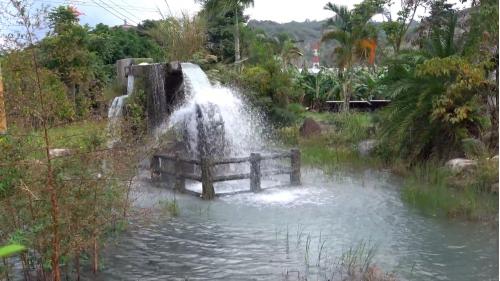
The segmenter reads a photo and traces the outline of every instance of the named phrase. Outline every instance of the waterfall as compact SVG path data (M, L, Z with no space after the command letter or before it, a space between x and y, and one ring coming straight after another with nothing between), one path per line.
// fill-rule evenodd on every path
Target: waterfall
M259 115L254 113L250 108L239 96L237 91L224 86L212 85L207 76L199 66L191 63L182 63L182 68L184 79L184 87L186 98L183 104L171 114L167 128L173 128L183 136L187 151L194 157L199 157L202 152L214 157L221 156L248 156L251 152L261 150L263 145L261 137L261 119ZM200 136L205 139L199 141Z
M127 78L127 84L126 95L119 96L114 98L110 107L108 111L108 118L110 121L115 120L113 121L119 120L119 119L122 115L124 101L126 100L133 91L134 85L134 76L130 74Z
M149 65L149 81L151 89L151 95L150 100L151 108L149 117L150 121L153 126L157 126L163 122L168 112L167 97L165 85L165 79L166 73L165 64L155 64Z
M111 137L111 139L107 146L111 146L116 143L119 136L119 126L120 122L123 112L123 108L125 100L133 93L134 87L134 80L135 80L133 75L128 75L127 80L127 84L126 95L122 95L114 98L110 107L108 111L108 131Z

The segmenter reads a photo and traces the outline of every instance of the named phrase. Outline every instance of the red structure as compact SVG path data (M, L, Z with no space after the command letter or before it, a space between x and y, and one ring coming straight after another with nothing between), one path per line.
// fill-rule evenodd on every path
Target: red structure
M319 54L320 42L313 43L311 47L313 51L312 63L312 67L315 68L320 68L320 59Z

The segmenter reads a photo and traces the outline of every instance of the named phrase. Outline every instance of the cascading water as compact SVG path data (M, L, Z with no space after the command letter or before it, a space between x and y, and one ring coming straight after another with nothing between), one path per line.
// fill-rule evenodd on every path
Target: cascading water
M133 75L129 75L127 78L127 90L126 95L119 96L114 98L110 107L108 111L108 131L111 136L111 139L108 146L112 146L113 144L117 142L119 125L123 112L123 108L125 100L131 95L134 89L134 80L135 80Z
M258 114L253 113L250 108L238 95L236 91L224 86L212 85L207 76L199 66L191 63L182 63L186 100L178 109L173 112L169 120L168 127L174 128L183 136L187 151L192 157L198 157L205 146L205 153L213 157L222 156L248 156L251 152L260 151L263 147L261 119ZM201 135L205 140L199 140Z
M151 88L150 103L152 108L151 109L149 116L152 126L157 126L161 124L164 120L168 112L167 97L165 85L165 64L158 63L150 65L149 76L149 81Z

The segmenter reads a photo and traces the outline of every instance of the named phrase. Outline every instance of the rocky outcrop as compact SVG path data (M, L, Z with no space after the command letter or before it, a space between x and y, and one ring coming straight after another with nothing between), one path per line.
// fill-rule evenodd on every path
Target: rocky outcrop
M470 171L477 167L477 161L468 159L460 158L456 158L450 160L446 162L445 167L446 167L455 173L469 172Z
M306 138L312 137L313 136L320 135L322 131L321 127L314 119L310 118L306 118L303 123L299 130L300 136Z
M359 154L363 156L367 156L371 154L377 145L378 144L377 140L369 139L370 140L365 140L358 143L357 148Z

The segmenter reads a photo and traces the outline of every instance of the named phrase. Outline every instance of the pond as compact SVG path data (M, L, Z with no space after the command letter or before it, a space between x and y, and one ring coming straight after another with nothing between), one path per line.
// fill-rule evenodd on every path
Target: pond
M266 189L258 194L248 193L224 196L212 202L206 202L188 195L175 194L180 213L177 217L155 216L149 219L136 219L114 245L109 246L104 254L104 270L97 276L98 280L331 280L339 280L334 267L350 249L375 250L371 262L385 272L394 272L400 280L498 280L498 234L495 227L472 223L425 216L401 201L398 181L388 173L368 171L362 173L327 176L316 170L303 171L303 185L299 187L280 186ZM138 180L134 195L136 207L161 209L161 201L172 199L175 195L168 190L150 185L145 171ZM281 182L287 182L286 178L265 181L267 186L277 185ZM241 181L224 188L238 188L249 183Z

